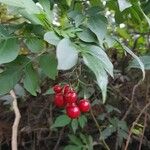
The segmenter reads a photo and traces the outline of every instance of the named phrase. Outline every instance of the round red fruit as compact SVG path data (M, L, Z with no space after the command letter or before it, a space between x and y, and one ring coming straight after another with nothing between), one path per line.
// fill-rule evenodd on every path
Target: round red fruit
M57 93L54 98L54 104L58 107L63 107L65 105L64 102L64 98L62 94L61 93Z
M53 88L54 92L56 93L60 93L62 91L62 87L59 85L55 85Z
M83 100L80 100L78 106L81 112L88 112L89 111L91 106L90 105L89 101L85 99L81 99Z
M66 103L75 103L77 100L77 96L76 92L72 92L74 91L67 93L66 92L65 99Z
M69 91L70 93L70 89L71 90L69 85L65 85L63 89L64 94L68 93Z
M80 110L78 106L74 105L69 105L71 106L67 106L66 109L67 116L71 118L72 119L78 118L80 115Z
M66 106L66 110L70 107L77 106L76 103L67 103Z

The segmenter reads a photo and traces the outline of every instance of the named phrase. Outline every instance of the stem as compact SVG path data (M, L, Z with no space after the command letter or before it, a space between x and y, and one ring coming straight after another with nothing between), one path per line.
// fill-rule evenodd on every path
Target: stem
M12 102L14 112L15 114L15 118L12 128L12 137L11 142L12 150L17 150L18 149L17 146L17 142L18 128L21 116L20 112L18 107L17 100L16 96L13 90L10 91L10 95L11 95L13 99L13 104Z
M128 109L124 115L122 119L123 120L125 120L130 112L131 112L132 108L134 104L134 98L136 90L141 84L143 81L141 80L133 87L131 99L131 103Z
M126 143L124 150L127 150L128 148L128 147L132 133L132 129L133 130L135 125L137 124L139 120L142 115L150 105L150 101L149 103L147 103L145 107L141 110L140 114L138 115L136 119L133 123L130 129L128 137Z
M101 126L100 128L99 124L96 119L93 113L92 108L90 112L90 113L99 131L99 132L101 136ZM104 145L106 150L110 150L109 146L107 144L104 139L101 139L103 143L103 145Z

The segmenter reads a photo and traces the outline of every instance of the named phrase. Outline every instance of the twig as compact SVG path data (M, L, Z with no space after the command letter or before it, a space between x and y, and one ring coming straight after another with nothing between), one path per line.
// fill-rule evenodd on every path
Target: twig
M118 146L119 142L118 134L119 134L117 130L116 135L116 141L115 146L115 150L118 150Z
M15 118L12 128L12 137L11 142L12 150L17 150L18 149L17 146L17 142L18 128L21 116L20 112L18 107L17 100L16 96L13 90L10 91L10 95L11 95L13 99L13 104L12 102L14 112L15 114Z
M124 150L127 150L130 140L132 133L132 129L133 131L134 127L138 122L141 116L150 105L150 101L149 103L147 103L145 107L142 109L140 113L136 119L133 123L130 129L126 143L125 148Z
M146 146L150 149L150 142L147 138L147 137L144 136L143 139L142 144ZM132 138L138 142L140 142L140 138L137 136L133 135Z
M96 119L93 113L92 108L90 112L90 113L99 131L99 132L101 136L101 126L100 128L99 124ZM103 138L101 139L104 145L107 150L110 150L109 146L107 144Z
M147 124L147 120L148 114L146 109L144 120L144 126L141 138L140 139L139 150L141 150L144 136L145 131ZM149 86L150 88L149 81L149 73L146 77L146 96L145 101L146 103L150 102L149 97Z
M128 115L130 112L133 106L134 97L135 93L136 90L143 81L141 80L133 87L131 99L131 103L128 109L122 119L123 120L125 120Z
M125 100L130 104L131 104L131 100L120 92L121 91L116 90L112 85L111 87L113 90L114 91L118 94L119 94L119 96ZM141 111L141 107L140 109L139 105L134 105L134 109L135 108L139 111ZM147 116L150 120L150 114L147 113ZM115 95L114 92L113 95ZM145 114L145 113L144 112L144 114Z
M60 132L60 134L56 144L54 148L52 149L54 150L58 150L58 147L59 145L64 132L65 127L63 127Z
M144 136L145 131L147 124L147 113L145 113L144 122L144 126L142 134L140 141L139 148L138 150L141 150Z
M131 32L131 34L137 34L142 35L146 35L150 34L150 32L138 32L134 31L136 32Z

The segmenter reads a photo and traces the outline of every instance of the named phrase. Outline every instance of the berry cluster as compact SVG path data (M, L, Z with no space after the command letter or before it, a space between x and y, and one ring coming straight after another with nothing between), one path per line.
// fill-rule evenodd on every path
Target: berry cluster
M78 100L78 98L77 94L74 89L73 89L68 85L66 85L63 87L59 85L55 85L53 88L53 89L55 93L54 100L54 104L58 107L60 108L65 107L66 112L67 116L71 118L72 119L78 118L80 116L81 112L85 113L89 111L90 109L90 104L88 100L86 99L84 99Z

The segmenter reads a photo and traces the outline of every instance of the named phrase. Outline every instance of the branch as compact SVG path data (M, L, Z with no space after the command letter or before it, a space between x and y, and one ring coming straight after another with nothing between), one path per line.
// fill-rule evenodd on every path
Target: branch
M125 149L123 150L127 150L130 140L132 133L132 129L133 131L134 127L138 122L140 118L145 111L150 105L150 101L148 104L147 102L147 105L142 109L140 113L136 119L133 123L130 129L128 137L126 142Z
M141 150L144 137L145 130L147 125L147 114L146 112L144 119L144 125L141 138L140 141L139 150Z
M91 109L90 113L96 125L96 126L99 131L101 137L101 126L100 128L99 124L96 119L93 113L93 110ZM110 150L109 146L107 144L103 138L101 140L106 150Z
M12 137L11 142L12 150L17 150L18 149L17 146L17 139L18 131L18 127L20 120L21 116L20 112L18 108L17 99L15 94L13 90L10 91L10 95L11 95L13 99L13 104L12 102L14 112L15 114L15 118L12 128Z
M122 119L123 120L125 120L130 112L131 112L133 106L135 93L136 90L140 85L143 81L141 80L133 87L131 99L131 103L128 109L124 115Z

